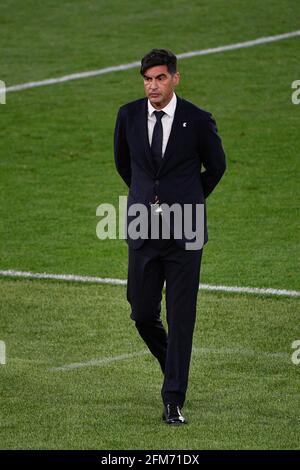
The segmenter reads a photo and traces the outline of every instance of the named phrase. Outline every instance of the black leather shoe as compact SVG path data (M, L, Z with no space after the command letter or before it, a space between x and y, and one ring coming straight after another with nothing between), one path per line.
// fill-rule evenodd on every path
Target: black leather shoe
M179 406L174 404L167 404L165 407L162 417L166 424L175 425L180 425L185 424L187 423L186 419L182 416L181 411Z

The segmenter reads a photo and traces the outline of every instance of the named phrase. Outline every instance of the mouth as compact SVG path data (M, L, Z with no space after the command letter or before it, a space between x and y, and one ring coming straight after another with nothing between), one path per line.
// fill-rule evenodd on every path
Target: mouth
M160 96L159 93L150 93L149 96L153 98L159 97Z

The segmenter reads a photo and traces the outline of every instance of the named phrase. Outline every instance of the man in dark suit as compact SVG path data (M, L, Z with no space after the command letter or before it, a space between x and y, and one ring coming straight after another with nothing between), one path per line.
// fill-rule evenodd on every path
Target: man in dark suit
M129 188L127 212L127 240L129 252L127 298L131 306L131 317L135 322L136 328L151 352L157 359L164 375L164 380L161 392L164 405L163 420L168 424L180 425L186 423L181 411L185 400L188 378L196 313L196 302L198 294L203 243L192 248L186 242L192 238L186 236L185 230L179 238L175 233L174 219L168 219L169 237L164 236L163 225L165 208L175 204L182 209L189 205L191 210L187 219L196 238L202 232L204 244L208 241L207 234L205 200L219 182L225 170L225 156L215 122L210 114L176 95L174 91L180 80L176 57L172 52L164 49L152 49L141 61L141 74L143 78L146 97L120 107L116 123L114 140L115 160L117 170ZM136 212L132 210L136 204L142 204L147 212L143 221L146 225L146 236L136 236L130 228ZM168 330L167 334L160 317L163 283L166 282L166 306ZM203 210L203 224L195 224L201 206ZM154 221L158 222L158 231L150 232Z

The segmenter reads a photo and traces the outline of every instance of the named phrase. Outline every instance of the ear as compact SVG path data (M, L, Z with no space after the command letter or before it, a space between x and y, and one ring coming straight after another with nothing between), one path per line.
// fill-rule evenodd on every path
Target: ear
M177 86L179 84L180 80L180 74L181 73L177 72L173 75L173 80L174 86Z

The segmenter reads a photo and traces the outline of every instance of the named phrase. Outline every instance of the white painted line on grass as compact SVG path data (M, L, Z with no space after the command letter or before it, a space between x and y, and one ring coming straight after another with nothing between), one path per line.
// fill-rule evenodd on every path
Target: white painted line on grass
M300 297L300 291L270 288L260 288L248 287L230 286L216 285L204 284L200 284L200 289L206 290L226 292L235 293L244 293L249 294L266 295L283 296L294 297Z
M122 279L106 278L87 276L83 276L71 274L36 273L12 270L0 270L0 277L10 277L34 279L41 279L58 280L74 282L91 283L115 285L127 285L127 281ZM300 297L300 291L280 289L270 288L255 288L249 287L229 286L205 284L200 284L198 289L203 290L216 291L234 293L240 293L262 295L284 296L291 297Z
M113 66L91 71L81 72L76 73L56 78L52 78L39 81L30 82L11 86L6 88L6 92L20 91L26 89L33 88L50 85L62 83L68 81L74 80L107 74L108 73L121 71L130 69L139 66L141 62L131 62L133 63L122 64L117 66Z
M126 285L128 281L119 279L97 277L76 275L72 274L62 274L40 273L26 272L22 271L10 270L0 270L0 276L7 277L27 278L36 279L43 279L69 281L73 282L92 283L106 284L115 285Z
M79 363L75 363L52 368L49 370L54 371L62 371L82 368L84 367L95 366L99 366L108 364L112 362L121 361L149 354L149 352L147 351L140 351L142 352L138 352L129 354L124 354L116 356L103 358L93 359L86 362Z
M140 61L136 61L130 63L113 66L91 71L81 72L71 74L60 77L14 85L6 88L6 93L49 85L57 84L73 80L103 75L109 73L122 71L132 69L140 66ZM299 30L277 35L264 37L263 37L252 40L207 49L197 50L179 54L177 55L178 59L182 59L229 51L239 49L246 48L269 43L283 40L295 37L300 36L300 30Z
M6 363L6 346L4 341L0 340L0 364L5 365Z
M224 356L227 355L234 355L238 356L242 355L247 356L261 357L269 359L287 359L291 356L287 353L281 352L273 352L257 351L249 349L241 348L201 348L193 347L193 353L200 354L216 354ZM95 366L101 366L106 365L113 362L117 362L147 355L150 355L150 352L146 350L138 352L109 357L94 359L84 362L80 363L76 363L54 367L48 369L55 372L60 371L65 371L88 367Z
M231 355L238 355L253 356L257 357L261 356L267 358L271 358L275 359L279 358L286 359L291 357L291 355L287 353L283 352L275 352L257 351L250 349L240 347L238 348L201 348L193 347L193 352L203 354L208 354Z

